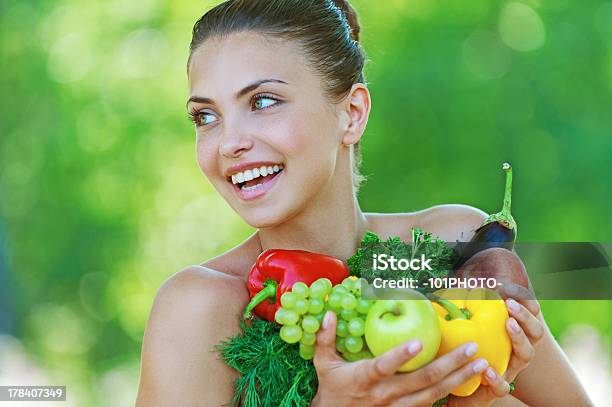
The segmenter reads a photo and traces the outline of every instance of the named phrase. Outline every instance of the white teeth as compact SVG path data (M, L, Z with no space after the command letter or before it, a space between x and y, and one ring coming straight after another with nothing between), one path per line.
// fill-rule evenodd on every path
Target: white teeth
M261 183L248 187L244 185L241 188L242 190L247 191L253 190L258 188L263 184Z
M283 165L275 165L273 166L262 166L257 168L253 168L248 170L231 175L231 180L234 185L255 179L260 177L264 177L272 174L277 173L284 168ZM252 188L257 187L256 185Z

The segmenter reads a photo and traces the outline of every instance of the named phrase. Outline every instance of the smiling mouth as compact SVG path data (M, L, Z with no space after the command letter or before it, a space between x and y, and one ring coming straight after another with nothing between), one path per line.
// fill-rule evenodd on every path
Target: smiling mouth
M282 164L263 166L239 172L228 178L228 182L232 183L237 188L242 191L252 191L257 189L274 178L283 171L284 167Z

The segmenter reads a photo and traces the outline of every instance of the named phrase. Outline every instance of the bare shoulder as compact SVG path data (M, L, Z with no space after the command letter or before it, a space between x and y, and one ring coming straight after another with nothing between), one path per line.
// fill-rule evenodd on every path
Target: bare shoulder
M244 278L256 260L257 256L260 254L260 250L257 233L254 234L237 246L201 264L201 266L219 271L229 275Z
M163 283L155 297L143 340L140 382L137 401L137 406L161 406L180 401L185 405L221 405L230 401L232 393L232 382L235 372L221 362L215 349L216 344L239 332L238 318L249 297L244 282L237 278L215 270L199 266L191 266L175 274Z
M449 241L469 241L473 236L475 231L488 216L485 212L472 206L459 204L446 204L431 207L416 213L418 216L418 226L429 232L434 234L444 240Z
M367 214L375 232L384 238L391 236L397 236L407 241L411 240L411 228L420 228L448 242L461 241L470 241L475 231L488 216L485 212L472 206L459 204L447 204L433 206L416 212L385 214Z

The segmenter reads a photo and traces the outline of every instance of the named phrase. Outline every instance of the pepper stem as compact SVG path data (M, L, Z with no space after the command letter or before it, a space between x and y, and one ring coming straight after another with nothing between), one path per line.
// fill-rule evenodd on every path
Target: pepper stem
M263 283L264 288L252 297L250 301L245 308L243 315L243 319L251 319L252 317L251 311L258 305L265 300L271 297L276 297L277 289L277 282L270 279Z
M508 163L503 163L502 168L506 173L506 180L503 203L502 209L500 212L490 215L483 223L480 228L490 223L497 222L509 229L513 229L516 233L517 225L511 213L511 204L512 182L512 166Z
M430 300L437 303L441 306L448 312L448 316L451 320L458 319L467 319L471 316L471 312L468 310L463 310L459 308L454 304L450 301L442 298L432 293L426 295Z

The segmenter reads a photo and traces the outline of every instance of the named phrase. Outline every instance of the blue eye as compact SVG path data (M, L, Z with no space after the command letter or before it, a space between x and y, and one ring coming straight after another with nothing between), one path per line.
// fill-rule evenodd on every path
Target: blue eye
M209 124L214 120L208 121L207 122L204 118L208 116L209 117L214 118L214 115L208 113L202 112L201 111L200 121L201 125L205 125Z
M261 95L257 95L254 97L254 101L253 106L257 109L259 110L267 108L276 104L280 101L279 100L275 98L270 96Z
M189 112L189 114L188 119L191 121L198 127L210 124L211 123L216 120L210 119L212 120L208 120L204 119L208 116L213 118L216 117L212 114L202 111L196 111L194 112Z

